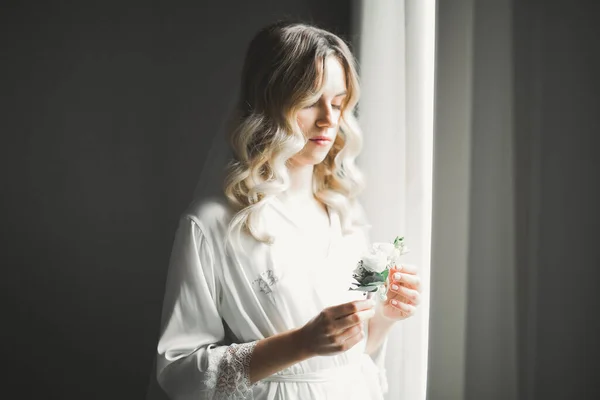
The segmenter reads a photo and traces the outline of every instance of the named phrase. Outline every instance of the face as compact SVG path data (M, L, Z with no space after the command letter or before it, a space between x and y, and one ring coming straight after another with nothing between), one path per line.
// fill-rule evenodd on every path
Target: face
M336 58L330 56L325 61L325 82L323 94L314 104L299 111L297 115L297 122L309 141L302 150L291 159L293 165L316 165L323 161L332 147L338 132L338 125L341 114L341 109L346 93L346 84L344 68Z

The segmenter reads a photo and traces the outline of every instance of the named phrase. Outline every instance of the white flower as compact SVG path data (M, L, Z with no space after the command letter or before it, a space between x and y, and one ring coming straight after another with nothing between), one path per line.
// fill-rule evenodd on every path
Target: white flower
M400 262L400 257L408 252L408 247L401 242L397 248L393 243L378 242L372 244L372 247L369 252L362 257L363 265L366 270L379 273L383 272L386 268L390 268L396 265Z
M370 251L362 257L363 266L366 270L374 272L381 273L386 269L387 269L390 261L390 257L392 256L395 249L393 245L388 243L374 243Z
M377 242L372 244L371 248L361 259L353 272L353 277L357 283L352 283L356 286L348 290L360 290L372 293L376 291L382 301L386 299L386 294L387 290L386 283L387 272L386 271L399 264L400 258L402 255L408 252L408 248L404 245L404 237L396 237L393 243L387 243Z
M409 248L404 243L400 243L398 248L396 249L399 253L399 255L401 255L405 254L409 252Z
M386 255L382 253L377 253L373 254L367 254L363 256L362 260L363 262L363 266L367 271L381 273L386 269L388 260Z
M387 243L383 242L381 243L377 242L379 243L373 243L372 246L372 251L382 252L388 255L394 254L393 253L396 248L392 243Z

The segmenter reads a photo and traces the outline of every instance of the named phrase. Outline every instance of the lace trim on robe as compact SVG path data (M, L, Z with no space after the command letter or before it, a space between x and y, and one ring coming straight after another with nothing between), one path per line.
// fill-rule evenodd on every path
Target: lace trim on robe
M213 400L253 400L252 388L257 384L251 384L249 377L249 373L250 361L257 341L247 343L234 344L217 348L213 350L223 354L219 357L217 353L214 357L210 357L210 364L206 373L206 379L205 384L210 392L209 398Z

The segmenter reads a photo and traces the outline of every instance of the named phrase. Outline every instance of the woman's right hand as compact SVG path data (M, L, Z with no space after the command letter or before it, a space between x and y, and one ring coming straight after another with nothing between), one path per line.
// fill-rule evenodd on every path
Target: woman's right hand
M362 323L374 316L375 310L375 302L370 299L350 302L326 308L304 326L297 331L299 338L299 344L304 354L310 357L320 355L331 355L346 351L361 341L363 337L363 327Z

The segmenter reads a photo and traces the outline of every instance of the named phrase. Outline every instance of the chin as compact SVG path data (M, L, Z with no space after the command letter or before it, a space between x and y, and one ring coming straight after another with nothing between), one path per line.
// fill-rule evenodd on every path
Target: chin
M294 162L298 165L317 165L323 162L327 156L328 152L317 152L310 154L304 154L300 157L294 157Z
M316 165L322 163L325 159L327 155L327 153L323 154L321 154L310 156L312 157L307 157L307 161L306 159L307 164Z

